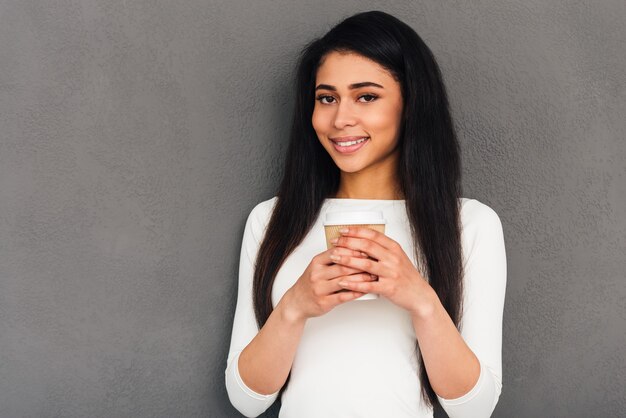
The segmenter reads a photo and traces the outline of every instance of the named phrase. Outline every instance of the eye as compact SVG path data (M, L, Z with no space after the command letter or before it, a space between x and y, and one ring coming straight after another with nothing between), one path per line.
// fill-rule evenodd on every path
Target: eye
M324 102L325 99L329 99L334 100L334 97L327 95L320 95L316 97L316 100L323 104L331 104L327 102Z
M367 103L375 101L378 97L376 95L370 94L366 94L362 95L358 98L368 98L370 99L363 101Z

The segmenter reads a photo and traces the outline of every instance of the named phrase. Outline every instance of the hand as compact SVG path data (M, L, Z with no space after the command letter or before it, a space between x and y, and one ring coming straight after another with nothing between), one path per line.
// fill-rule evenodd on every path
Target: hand
M332 248L315 256L311 261L304 272L290 289L285 293L285 309L291 320L298 321L325 314L339 304L358 298L365 293L358 291L345 290L338 284L340 280L349 279L354 282L362 282L374 280L372 276L359 269L336 264L329 258L332 252L356 259L364 259L368 256L360 252L344 248Z
M339 285L348 290L366 293L375 293L385 297L395 304L409 311L412 316L422 317L431 312L434 307L434 301L437 296L432 288L417 270L400 245L395 241L382 233L366 227L349 227L347 232L341 234L336 244L337 248L349 249L368 254L372 258L355 257L339 253L331 254L331 259L337 264L367 272L378 277L377 281L362 281L352 280L348 277L339 281Z

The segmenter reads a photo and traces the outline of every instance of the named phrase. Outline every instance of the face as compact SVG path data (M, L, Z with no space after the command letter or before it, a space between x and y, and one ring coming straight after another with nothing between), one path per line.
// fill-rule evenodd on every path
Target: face
M345 173L358 173L376 170L394 170L399 151L398 144L403 104L400 83L396 81L390 73L376 62L355 53L333 52L326 54L316 75L316 99L312 119L312 124L319 140L341 171Z

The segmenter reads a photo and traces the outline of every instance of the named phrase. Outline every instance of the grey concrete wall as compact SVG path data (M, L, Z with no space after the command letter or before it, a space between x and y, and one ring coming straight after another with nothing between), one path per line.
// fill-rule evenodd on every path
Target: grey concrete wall
M238 256L245 218L255 203L273 196L280 174L292 105L291 77L295 56L303 44L352 12L380 8L402 18L422 35L440 61L447 82L463 148L465 195L492 205L503 221L509 264L503 350L504 388L495 416L538 417L624 416L626 376L624 358L626 219L626 92L626 3L622 1L511 0L462 2L437 0L380 2L368 1L173 1L0 0L0 417L238 417L225 395L223 376L235 299Z

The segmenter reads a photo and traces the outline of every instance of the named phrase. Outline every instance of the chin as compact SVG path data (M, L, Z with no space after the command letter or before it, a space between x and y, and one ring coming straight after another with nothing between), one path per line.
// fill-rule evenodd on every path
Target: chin
M340 171L346 173L356 173L361 171L364 167L359 165L358 165L337 164L336 164Z

